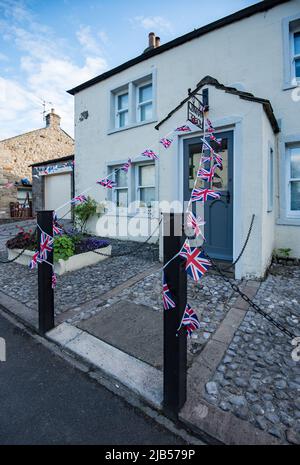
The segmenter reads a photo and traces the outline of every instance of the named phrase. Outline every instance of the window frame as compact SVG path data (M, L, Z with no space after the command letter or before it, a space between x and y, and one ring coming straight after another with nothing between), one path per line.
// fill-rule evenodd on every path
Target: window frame
M296 82L298 85L300 82L300 76L296 77L296 60L300 60L300 53L296 54L295 51L295 35L298 34L300 35L300 26L290 32L290 37L291 43L290 48L291 46L291 71L292 81Z
M286 207L287 217L289 218L293 218L300 219L300 209L298 210L291 210L291 188L292 182L300 182L300 177L298 178L292 178L291 175L291 153L292 149L297 148L300 150L300 141L297 145L297 143L289 145L286 148L286 203Z
M268 195L267 212L269 213L273 212L274 206L274 201L275 183L274 185L275 177L275 173L274 169L275 165L274 162L274 151L273 147L269 145L268 156Z
M141 122L145 123L152 120L153 118L153 83L151 79L149 80L136 85L136 111L137 119L136 117L137 122ZM150 100L146 100L141 102L139 100L140 89L148 86L151 85L152 91L152 97ZM141 113L142 107L147 105L150 104L151 102L151 117L148 119L142 120L141 117Z
M130 193L129 184L129 173L126 174L127 178L127 185L126 187L122 186L118 187L116 183L116 185L113 189L112 201L114 202L116 207L119 211L124 209L127 210L129 206L129 191ZM118 191L124 191L126 190L127 192L127 206L119 206L117 201L118 199ZM112 177L113 181L117 183L117 175L116 171L120 169L123 165L115 165L111 167L111 168L113 172L113 176Z
M129 89L128 87L114 94L114 103L115 123L115 128L118 129L123 129L129 126L130 121L129 116L130 118L129 111L130 106L129 97ZM124 95L128 95L128 103L127 108L126 108L119 110L118 107L118 98ZM127 111L128 117L128 123L123 126L120 126L120 115L126 113Z
M295 74L295 66L294 59L295 61L294 44L294 34L300 31L300 12L292 16L286 17L282 19L282 30L283 52L283 85L282 89L285 91L295 88L300 84L300 78L296 79Z
M156 123L157 119L157 71L156 67L153 67L150 72L141 75L122 83L118 86L108 89L108 103L109 107L108 118L108 127L107 134L109 135L117 132L152 123ZM143 106L147 103L152 103L152 113L151 118L142 121L139 109L139 100L138 89L152 83L152 100L142 102ZM128 93L128 125L120 127L117 107L118 103L117 97L120 95Z
M135 164L135 171L136 169L135 176L136 183L135 196L135 200L138 204L138 208L143 210L146 209L152 208L152 206L146 206L148 205L142 206L141 203L141 190L144 189L150 189L148 188L154 189L154 198L156 194L155 188L156 190L156 167L155 162L141 162ZM142 166L153 166L154 170L154 184L152 185L140 185L140 167L144 167Z

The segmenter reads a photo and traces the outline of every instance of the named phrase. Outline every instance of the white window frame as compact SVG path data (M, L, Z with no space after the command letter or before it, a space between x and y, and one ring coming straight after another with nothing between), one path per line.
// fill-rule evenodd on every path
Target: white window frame
M136 107L137 121L140 122L144 122L151 121L153 118L153 83L151 79L149 80L141 83L136 86ZM152 99L143 101L141 104L139 101L139 93L141 88L149 86L150 84L152 87ZM141 120L141 111L142 107L148 104L151 103L152 107L152 113L150 118L145 120Z
M117 185L113 188L112 193L112 199L115 204L116 208L120 211L121 210L127 210L130 203L129 194L130 191L129 186L129 173L127 173L127 187L122 186L118 187ZM118 206L117 203L118 196L117 192L121 190L127 190L127 205L126 207L122 206ZM120 169L122 165L118 166L113 166L112 168L113 174L112 178L114 182L118 182L117 181L116 171Z
M138 76L131 80L114 87L109 90L109 109L108 134L113 134L113 133L148 124L157 122L157 106L156 102L157 86L157 71L154 66L150 72L141 76ZM143 102L143 106L147 103L152 103L152 115L149 119L142 121L141 120L139 108L139 88L152 83L152 100ZM128 123L126 126L120 127L119 122L117 103L118 96L128 93Z
M149 162L145 162L143 163L137 163L136 162L135 167L136 193L136 200L139 206L139 209L144 210L150 208L152 208L152 206L142 206L141 203L141 190L144 189L149 188L153 188L155 193L156 186L155 185L155 163ZM153 166L154 168L154 184L152 185L147 185L143 186L139 184L140 179L139 178L139 168L145 166Z
M292 80L295 82L300 83L300 76L298 77L296 77L296 60L299 59L300 59L300 54L296 54L295 51L295 34L300 34L300 27L298 27L290 33L290 37L291 43L290 48L291 46L291 72Z
M300 141L299 144L295 144L287 146L286 151L286 196L287 206L286 204L287 217L300 219L300 210L291 210L291 186L292 182L299 181L300 181L300 177L298 178L292 178L291 175L291 150L294 148L299 147L300 149Z
M267 212L269 213L273 211L274 205L274 177L275 179L274 172L274 151L273 147L269 146L268 159L268 199Z
M115 121L115 127L119 129L122 129L128 127L129 123L129 109L130 105L129 100L129 89L127 88L114 94L114 101ZM128 107L120 110L118 108L118 98L123 95L128 95ZM128 114L128 124L124 126L120 126L120 116L122 113L126 113L127 112Z
M300 82L300 78L296 79L295 72L295 60L298 55L296 56L294 52L294 34L300 31L300 12L293 16L287 17L282 19L282 25L283 47L283 90L288 90L297 87Z

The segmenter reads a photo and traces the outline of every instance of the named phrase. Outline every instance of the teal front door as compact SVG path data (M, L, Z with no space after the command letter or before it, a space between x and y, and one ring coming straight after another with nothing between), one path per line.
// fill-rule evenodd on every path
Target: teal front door
M233 131L227 131L222 133L218 133L218 137L222 138L221 154L223 159L223 171L217 169L212 186L214 190L220 192L221 196L220 199L210 200L204 203L204 218L206 222L204 229L204 233L206 240L204 245L207 252L212 258L229 261L233 260ZM196 175L198 170L202 149L202 144L200 137L184 140L184 200L188 201L190 197ZM197 188L204 188L211 187L208 183L198 179ZM193 205L193 209L196 213L196 201Z

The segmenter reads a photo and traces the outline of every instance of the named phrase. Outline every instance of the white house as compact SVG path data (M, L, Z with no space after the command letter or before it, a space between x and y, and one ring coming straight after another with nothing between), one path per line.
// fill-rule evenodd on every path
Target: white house
M207 245L212 256L231 262L239 255L245 241L253 215L255 215L253 229L245 251L235 268L235 277L252 276L263 277L275 248L292 248L291 256L300 258L300 0L274 0L261 2L162 45L151 33L149 47L139 56L69 91L75 98L75 183L77 195L97 180L111 173L129 158L140 154L147 148L154 147L160 158L155 163L142 157L138 158L127 175L117 173L118 188L111 193L97 185L89 192L97 201L114 200L116 209L107 213L108 224L124 224L124 208L134 200L147 207L154 201L188 201L201 149L201 131L176 136L170 148L165 150L158 140L187 120L186 100L189 88L203 94L203 89L208 89L209 117L223 140L224 168L216 182L216 188L224 194L220 201L205 205ZM143 217L148 222L149 208L136 208L129 214ZM159 212L155 211L150 214L153 228L157 223ZM101 230L95 218L91 228L101 234ZM135 236L130 231L124 237Z

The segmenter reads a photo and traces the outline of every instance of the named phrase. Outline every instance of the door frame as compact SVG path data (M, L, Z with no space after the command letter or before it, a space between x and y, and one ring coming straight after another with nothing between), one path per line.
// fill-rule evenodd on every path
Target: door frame
M240 227L244 216L242 211L243 201L243 181L245 181L243 174L243 166L244 162L243 155L243 130L242 132L243 118L240 116L229 116L227 117L213 119L213 124L216 129L215 134L231 130L233 133L233 156L234 160L233 169L234 182L233 191L233 196L234 200L233 205L233 260L235 260L243 245L244 237ZM174 199L178 199L183 204L184 195L183 170L183 160L184 140L195 137L203 136L202 131L196 131L191 134L186 134L183 136L179 136L174 140L175 150L175 159L173 164L174 174L174 179L177 179L177 186L174 182L174 187L175 191L173 195ZM242 279L244 263L243 256L235 266L234 273L236 279Z
M233 261L234 253L234 186L234 139L234 131L232 130L226 129L214 132L223 138L229 139L228 145L232 152L232 157L230 161L230 173L232 176L231 184L232 183L231 195L232 199L231 212L231 222L232 240L231 245L232 255L230 259L228 259L229 263ZM198 139L198 143L200 143L199 139L203 136L195 134L194 137L184 138L183 143L183 172L183 198L185 201L186 189L186 183L185 176L187 175L186 171L186 167L187 167L185 158L187 155L189 145L197 144L196 139ZM221 259L225 261L225 257Z

